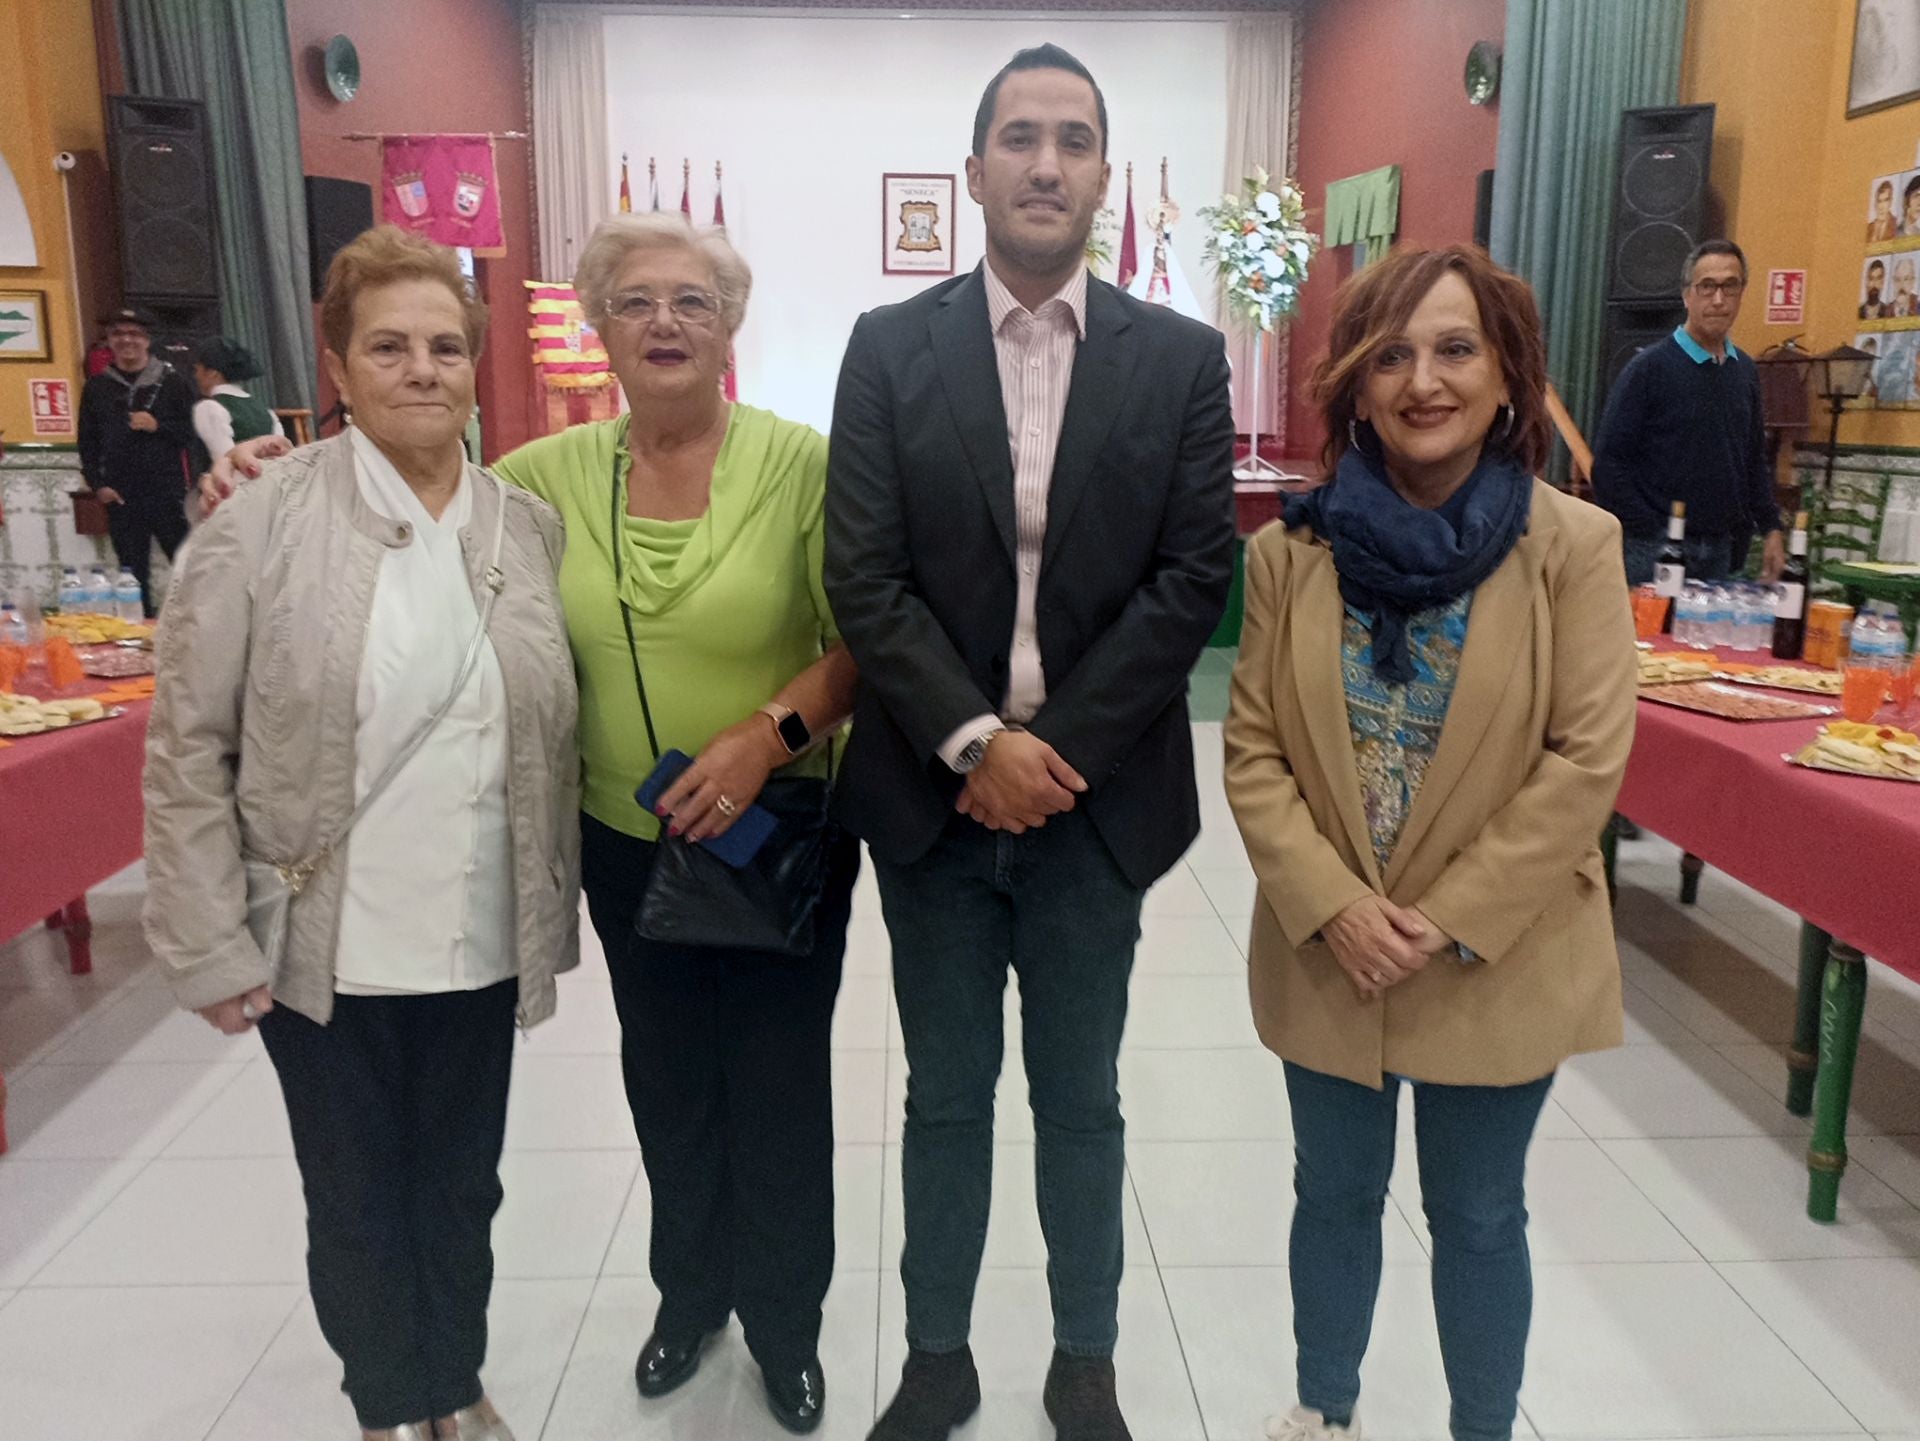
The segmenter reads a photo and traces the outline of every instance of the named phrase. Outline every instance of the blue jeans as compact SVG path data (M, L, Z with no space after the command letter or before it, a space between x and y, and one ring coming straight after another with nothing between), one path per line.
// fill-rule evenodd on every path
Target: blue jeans
M1681 541L1687 580L1717 582L1727 579L1745 565L1745 551L1741 553L1736 565L1733 538L1727 535L1688 535ZM1659 554L1667 538L1662 534L1644 537L1624 536L1623 549L1629 587L1653 583Z
M1415 1083L1416 1137L1424 1206L1432 1238L1432 1291L1445 1370L1452 1400L1451 1433L1455 1441L1511 1441L1533 1304L1523 1175L1527 1150L1553 1077L1514 1087L1473 1087ZM1359 1396L1361 1363L1368 1344L1382 1268L1382 1221L1393 1163L1400 1079L1390 1077L1379 1091L1288 1063L1285 1068L1296 1142L1296 1209L1289 1246L1300 1403L1333 1418L1350 1417Z
M906 1232L902 1264L909 1344L925 1352L950 1352L966 1344L989 1217L995 1092L1003 1055L1003 996L1009 964L1019 976L1024 1057L1036 1135L1036 1194L1046 1244L1056 1346L1071 1355L1110 1356L1118 1335L1118 1290L1122 1272L1123 1122L1119 1106L1117 1060L1127 1010L1127 992L1144 893L1128 882L1083 811L1076 809L1020 836L996 833L957 815L930 853L911 865L875 863L892 948L895 989L909 1071L901 1163Z

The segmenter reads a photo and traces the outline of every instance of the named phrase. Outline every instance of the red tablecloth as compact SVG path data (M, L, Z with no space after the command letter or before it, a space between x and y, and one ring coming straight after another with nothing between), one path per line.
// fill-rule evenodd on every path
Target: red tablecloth
M122 716L56 733L23 738L0 750L0 941L21 933L139 858L143 850L141 781L149 700L128 703Z
M1626 816L1787 907L1820 928L1908 976L1920 977L1920 784L1817 772L1783 763L1817 731L1822 721L1734 722L1641 699L1636 738L1617 808ZM1728 651L1724 658L1772 663L1769 658Z

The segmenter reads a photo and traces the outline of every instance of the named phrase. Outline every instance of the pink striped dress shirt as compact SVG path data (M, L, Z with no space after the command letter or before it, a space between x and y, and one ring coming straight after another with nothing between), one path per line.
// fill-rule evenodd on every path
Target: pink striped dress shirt
M1049 493L1079 341L1084 338L1088 272L1081 266L1056 295L1031 312L1021 304L986 262L983 269L1014 474L1018 568L1015 623L1009 655L1009 681L1000 716L982 715L963 724L941 748L942 758L952 767L967 744L1000 722L1017 725L1029 722L1045 702L1046 692L1036 622L1038 578L1047 523Z

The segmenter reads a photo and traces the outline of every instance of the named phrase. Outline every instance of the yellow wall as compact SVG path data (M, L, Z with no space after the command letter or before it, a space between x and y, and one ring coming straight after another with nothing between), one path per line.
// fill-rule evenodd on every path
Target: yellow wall
M84 361L75 313L73 282L61 180L51 161L60 150L105 154L104 125L90 5L84 0L7 0L0 4L0 56L9 56L4 83L0 83L0 147L22 192L35 235L38 267L0 267L0 288L46 291L52 361L0 360L0 426L9 445L34 441L28 379L67 377L77 410ZM89 224L87 217L76 215L76 224ZM71 442L71 436L40 439Z
M1857 293L1867 188L1873 176L1913 168L1920 137L1920 101L1848 121L1845 114L1855 6L1835 0L1690 0L1681 99L1685 102L1717 104L1712 180L1725 212L1725 231L1745 248L1755 282L1734 333L1736 343L1754 354L1797 333L1815 354L1851 340L1857 329ZM1842 443L1920 446L1920 412L1881 410L1852 413L1840 422ZM1764 279L1773 267L1809 270L1807 324L1800 326L1766 325Z

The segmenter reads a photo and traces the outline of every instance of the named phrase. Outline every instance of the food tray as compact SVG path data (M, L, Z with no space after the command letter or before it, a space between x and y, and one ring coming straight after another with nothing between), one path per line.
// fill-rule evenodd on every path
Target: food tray
M49 728L19 735L7 735L0 738L10 743L32 741L48 735L64 734L76 729L114 719L126 715L126 706L111 706L102 715L84 720L72 720L65 726Z
M1842 775L1856 778L1920 784L1920 777L1885 771L1869 772L1826 763L1809 750L1796 755L1788 754L1781 757L1790 765L1831 774Z
M1791 691L1834 697L1841 693L1841 677L1838 672L1815 670L1792 667L1780 667L1752 673L1717 672L1716 677L1742 686ZM1824 682L1815 680L1822 677L1832 677Z
M1736 721L1797 720L1837 715L1836 707L1814 705L1765 694L1750 686L1742 687L1714 681L1695 681L1666 685L1642 690L1643 699Z
M77 650L85 674L93 677L119 679L155 674L155 658L150 650L123 643L106 645L85 647Z

